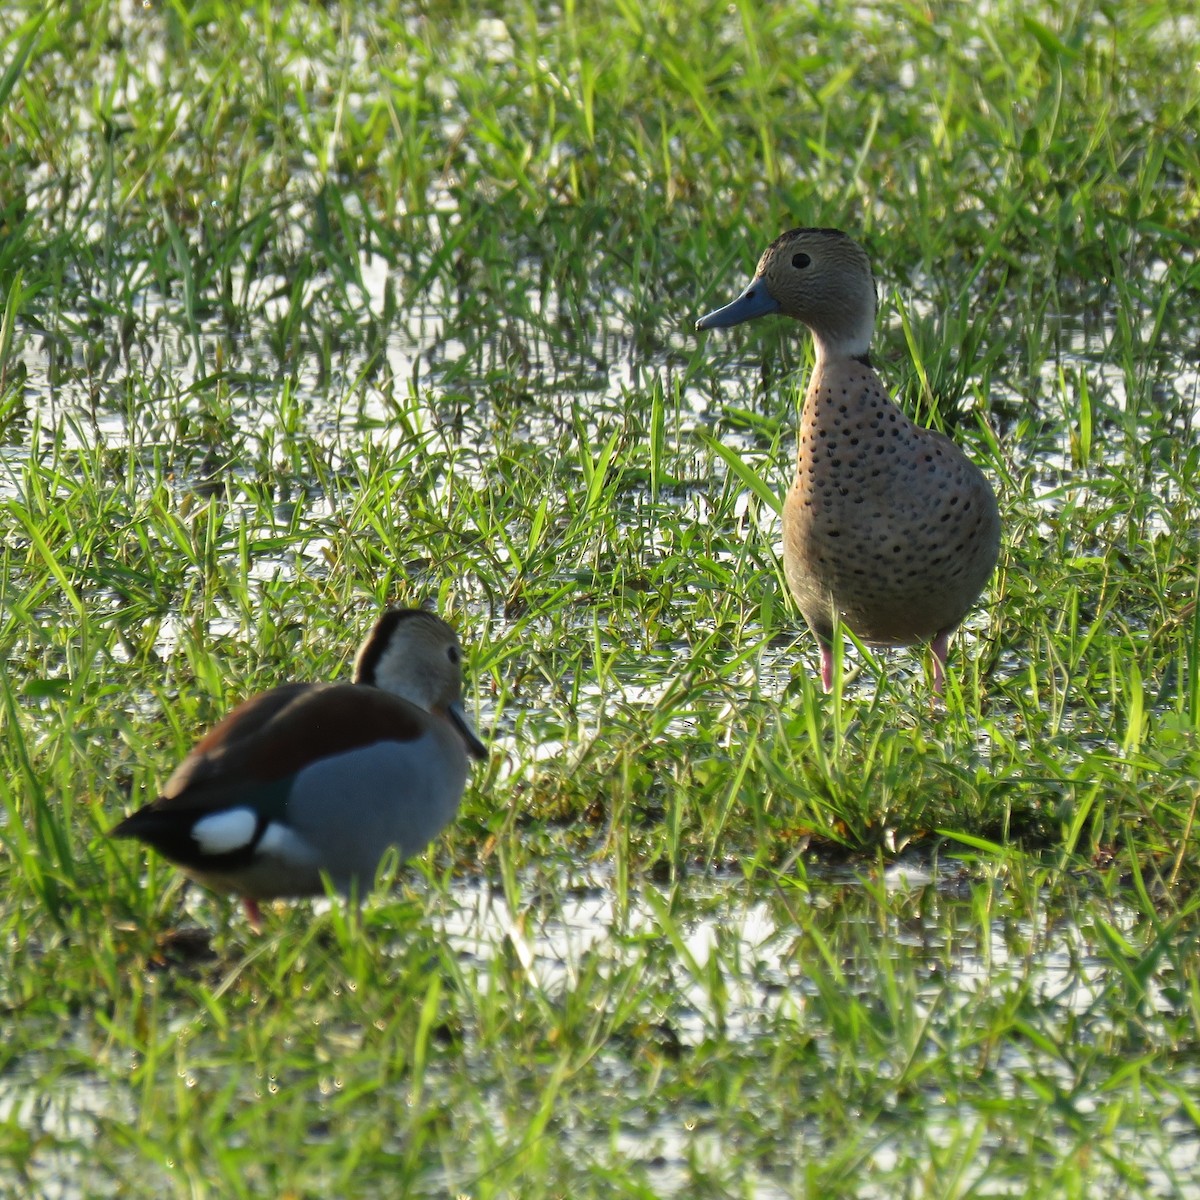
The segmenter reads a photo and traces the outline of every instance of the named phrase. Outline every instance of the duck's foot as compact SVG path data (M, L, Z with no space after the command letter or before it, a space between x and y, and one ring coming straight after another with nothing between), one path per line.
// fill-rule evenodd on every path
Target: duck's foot
M823 688L826 694L831 693L833 686L833 648L821 643L820 647L821 667L821 679Z
M935 694L941 695L944 689L945 677L945 665L948 660L949 640L951 635L949 631L944 631L937 634L930 643L933 656L933 690Z
M246 895L243 899L243 907L248 921L255 933L261 933L263 928L263 919L261 911L255 899Z

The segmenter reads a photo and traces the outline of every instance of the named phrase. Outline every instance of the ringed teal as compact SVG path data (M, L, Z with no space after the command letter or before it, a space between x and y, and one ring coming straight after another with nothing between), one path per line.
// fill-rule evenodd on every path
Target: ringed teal
M894 403L868 359L876 312L876 293L868 256L856 242L840 230L801 228L782 233L763 253L752 281L734 302L699 319L696 330L730 327L775 312L807 324L814 338L815 364L802 408L795 477L783 506L784 571L799 609L820 643L822 685L832 687L832 637L839 622L868 644L889 647L931 642L935 689L941 690L950 637L981 593L998 559L1000 524L995 495L986 477L947 436L914 424Z
M204 886L242 896L251 924L260 927L259 900L324 894L323 874L341 893L362 895L372 884L385 850L395 845L403 859L419 853L455 817L468 775L468 756L484 760L487 752L461 711L461 648L452 628L435 615L421 610L390 609L381 616L358 652L352 684L292 683L261 694L237 706L194 747L168 780L161 795L114 827L112 836L144 840Z

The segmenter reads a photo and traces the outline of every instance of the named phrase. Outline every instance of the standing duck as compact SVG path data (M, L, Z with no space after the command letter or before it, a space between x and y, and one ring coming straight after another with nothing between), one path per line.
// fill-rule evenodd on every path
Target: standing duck
M422 610L392 609L379 619L357 654L353 684L292 683L261 694L239 705L197 744L167 781L161 796L117 825L111 834L144 840L203 885L242 896L252 925L261 926L258 900L324 894L324 874L340 892L361 896L371 886L386 849L396 846L402 859L419 853L455 817L468 775L468 756L483 760L487 753L461 711L461 652L455 632L440 618Z
M876 314L876 293L868 256L856 242L839 230L802 228L783 233L763 253L752 281L735 301L699 319L696 330L730 327L775 312L807 324L814 338L815 363L803 406L798 443L797 470L783 507L784 570L791 592L820 645L822 682L827 692L832 686L832 637L839 621L866 643L885 647L931 642L935 689L941 690L950 637L985 587L998 558L1000 523L994 491L980 469L947 436L914 424L895 404L870 364L869 350Z

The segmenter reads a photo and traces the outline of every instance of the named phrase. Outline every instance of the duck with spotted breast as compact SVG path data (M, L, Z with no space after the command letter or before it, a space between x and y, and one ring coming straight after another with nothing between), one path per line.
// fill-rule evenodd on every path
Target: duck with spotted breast
M341 893L361 896L371 885L387 848L396 846L402 859L419 853L455 817L468 775L468 758L485 759L488 753L461 712L461 649L453 629L436 615L419 609L391 609L381 616L358 652L352 684L292 683L261 694L239 705L198 743L169 778L160 796L113 828L112 836L144 840L206 887L241 895L253 927L261 927L259 900L324 894L324 875Z
M781 235L764 252L751 282L734 302L699 319L696 330L730 327L775 312L807 324L814 338L815 363L802 410L795 477L783 506L784 571L799 608L820 643L822 682L827 692L832 686L832 637L839 621L867 644L889 647L931 642L935 689L941 690L950 637L981 593L996 566L1001 528L995 496L986 477L947 436L914 424L894 403L868 359L876 312L876 293L869 260L862 247L839 229L796 228Z

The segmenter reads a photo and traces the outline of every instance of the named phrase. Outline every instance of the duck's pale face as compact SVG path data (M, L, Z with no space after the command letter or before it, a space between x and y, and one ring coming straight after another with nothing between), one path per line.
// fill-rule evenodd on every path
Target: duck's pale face
M873 277L867 255L857 243L837 230L797 229L783 234L764 251L752 281L735 302L700 319L697 329L728 327L772 312L795 318L812 328L820 354L856 357L867 353L873 329L876 303Z
M814 327L846 327L860 324L865 316L873 325L876 301L873 279L868 258L860 246L845 235L822 231L802 230L780 238L762 255L756 272L784 313Z
M360 651L356 661L356 683L367 683L398 695L421 708L448 718L459 730L471 755L478 758L486 757L486 751L472 730L461 708L462 678L460 645L453 629L434 614L421 611L391 611L382 617Z

